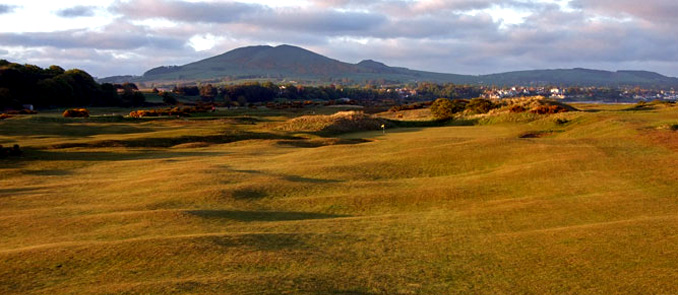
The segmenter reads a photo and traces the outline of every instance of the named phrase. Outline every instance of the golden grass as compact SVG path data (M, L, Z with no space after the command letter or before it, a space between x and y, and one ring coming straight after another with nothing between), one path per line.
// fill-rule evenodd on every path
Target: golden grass
M0 294L669 294L678 293L678 185L675 131L655 127L674 123L678 115L673 108L628 112L613 106L594 106L595 112L578 112L521 119L526 114L504 114L500 122L488 121L478 126L399 129L348 134L333 138L285 138L268 127L287 124L284 117L266 117L254 125L222 120L157 121L108 123L74 122L39 122L45 129L21 128L36 122L14 117L1 122L0 144L18 143L27 149L23 159L0 160ZM107 147L91 143L195 136L195 141L167 147ZM279 137L208 143L202 139L232 130L252 134L275 134ZM49 150L45 147L70 142L84 143L81 147ZM542 138L520 138L525 132L556 131ZM568 119L568 124L558 124L555 119Z

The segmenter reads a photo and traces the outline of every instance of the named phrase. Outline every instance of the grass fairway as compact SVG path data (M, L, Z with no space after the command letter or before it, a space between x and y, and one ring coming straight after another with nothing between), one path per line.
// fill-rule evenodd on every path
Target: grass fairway
M678 169L678 107L626 112L622 106L577 106L585 111L532 118L513 114L479 121L479 125L417 128L347 134L335 139L276 131L285 115L264 112L260 117L227 116L189 120L67 120L43 118L13 118L0 122L0 145L19 144L25 149L24 157L0 160L0 294L678 294Z

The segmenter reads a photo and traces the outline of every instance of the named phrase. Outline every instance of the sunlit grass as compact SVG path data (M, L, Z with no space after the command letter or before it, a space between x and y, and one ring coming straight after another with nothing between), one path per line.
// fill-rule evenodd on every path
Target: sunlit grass
M64 121L13 118L0 122L0 144L19 143L26 150L24 158L0 161L0 294L642 294L670 294L678 292L678 173L678 134L670 128L657 127L678 122L678 112L672 108L628 112L616 106L581 106L577 112L547 116L504 114L478 121L477 126L417 127L337 135L337 139L288 134L275 128L294 115L275 113L219 114L197 120L137 120L116 122ZM193 142L158 146L158 141L189 137ZM105 146L107 142L148 142L149 146ZM233 141L215 141L213 136L238 133L244 136ZM534 138L520 138L529 132L545 134ZM67 142L81 145L67 148L53 147ZM248 115L257 120L225 120Z

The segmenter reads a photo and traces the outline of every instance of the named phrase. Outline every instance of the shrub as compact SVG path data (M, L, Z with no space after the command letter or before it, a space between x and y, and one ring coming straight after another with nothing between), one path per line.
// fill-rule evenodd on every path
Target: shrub
M177 100L172 93L167 92L163 92L159 95L161 96L164 103L173 105L177 103Z
M174 116L185 117L190 116L190 113L207 112L213 110L213 105L207 104L199 104L201 105L190 107L178 107L162 109L142 110L138 110L130 112L129 116L133 118L149 117L166 116Z
M456 113L463 111L465 105L463 101L459 100L452 101L446 98L439 98L435 101L434 101L430 108L433 115L436 119L447 119L451 118Z
M79 109L71 109L64 111L63 116L64 117L79 117L88 118L89 116L89 112L87 109L81 108Z
M558 105L541 105L529 111L536 114L552 114L564 112L568 112L568 109Z
M480 98L473 98L467 105L466 103L465 109L469 112L473 114L484 114L497 107L495 105L492 101L486 99Z
M509 112L514 113L521 113L526 111L526 110L523 106L519 105L513 105L509 107Z
M12 116L8 114L4 113L3 113L1 114L0 115L0 120L5 120L3 119L11 118Z

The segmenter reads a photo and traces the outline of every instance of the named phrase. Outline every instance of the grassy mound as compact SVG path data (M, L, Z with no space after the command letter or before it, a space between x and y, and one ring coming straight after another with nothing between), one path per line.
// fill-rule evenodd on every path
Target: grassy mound
M304 116L288 120L282 125L277 128L284 131L297 132L311 132L329 134L334 134L360 131L379 130L383 127L381 125L388 126L392 125L389 121L357 111L337 112L331 115L318 115Z
M545 98L541 96L535 96L533 97L528 97L509 99L504 99L497 102L499 107L489 112L490 114L509 113L514 113L529 112L537 114L546 114L562 112L578 111L576 108L558 101Z

